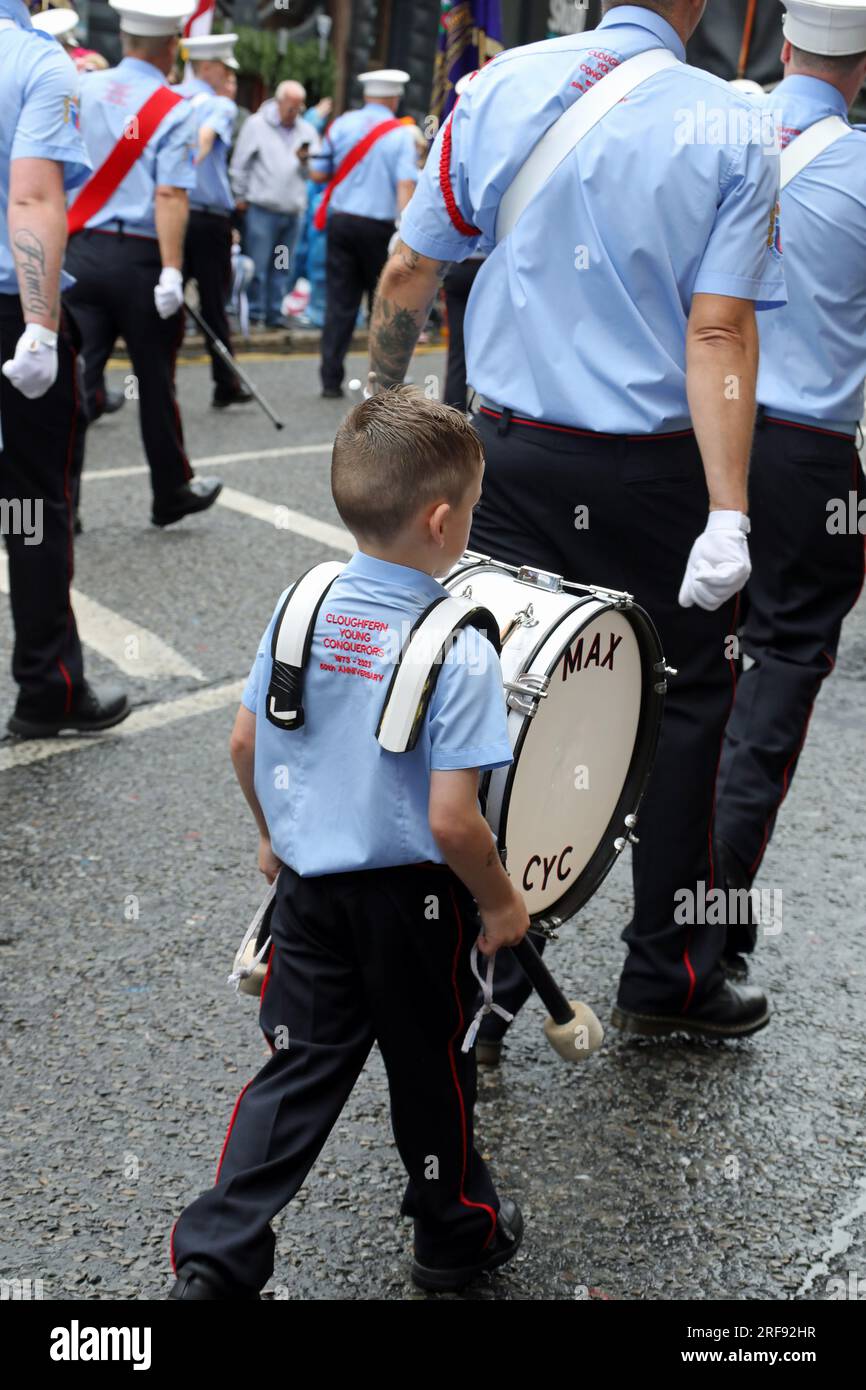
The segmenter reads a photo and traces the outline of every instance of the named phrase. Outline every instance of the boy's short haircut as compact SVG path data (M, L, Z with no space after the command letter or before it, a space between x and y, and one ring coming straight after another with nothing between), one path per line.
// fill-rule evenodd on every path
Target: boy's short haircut
M462 412L421 394L416 388L401 384L378 393L356 405L337 431L332 457L331 483L334 500L341 518L353 534L381 543L389 543L424 505L440 501L459 506L483 461L482 443Z

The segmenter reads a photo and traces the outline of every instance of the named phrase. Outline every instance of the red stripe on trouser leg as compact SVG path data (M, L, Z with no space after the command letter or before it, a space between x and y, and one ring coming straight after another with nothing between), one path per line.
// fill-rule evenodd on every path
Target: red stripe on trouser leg
M177 1268L174 1247L174 1237L177 1223L177 1219L171 1228L170 1237L170 1262L173 1273L177 1276Z
M231 1117L224 1141L218 1163L215 1180L215 1185L219 1182L219 1178L222 1165L225 1154L241 1101L246 1091L252 1083L252 1078L246 1084L238 1096Z
M459 1081L454 1054L454 1043L464 1030L464 1017L457 982L457 971L463 939L463 928L459 910L452 888L449 889L458 930L458 939L452 963L451 982L458 1010L458 1025L449 1042L449 1062L458 1099L461 1127L462 1163L459 1196L460 1203L466 1207L487 1212L491 1221L491 1229L481 1248L486 1248L495 1234L497 1223L497 1213L486 1204L472 1202L465 1196L464 1187L468 1159L465 1103Z

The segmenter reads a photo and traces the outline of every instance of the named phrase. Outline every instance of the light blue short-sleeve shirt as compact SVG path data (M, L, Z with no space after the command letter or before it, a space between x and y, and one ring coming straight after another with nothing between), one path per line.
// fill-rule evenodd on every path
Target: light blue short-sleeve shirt
M197 148L197 123L190 102L181 100L165 115L141 154L109 199L86 223L87 228L96 229L121 221L130 234L156 238L154 214L155 191L158 184L192 191L196 181L194 161ZM81 83L81 127L93 166L98 170L146 101L159 86L168 86L167 81L154 65L136 58L125 57L116 68L83 75Z
M352 214L380 220L393 220L397 214L396 196L398 181L418 181L419 173L415 141L410 129L395 129L380 138L358 164L336 188L330 200L329 211ZM318 172L332 176L352 148L374 127L393 118L393 111L375 102L369 102L359 109L347 112L333 121L323 137L320 152L311 157L311 166Z
M866 357L866 130L856 128L819 155L784 188L781 199L786 273L790 302L781 312L760 317L760 362L757 399L771 415L815 420L830 428L845 428L853 434L862 416ZM836 88L814 77L795 75L784 80L765 100L779 114L783 147L816 122L830 115L847 119L846 100Z
M221 208L228 212L233 211L234 203L228 173L228 156L232 144L238 108L230 98L218 95L208 83L194 75L175 89L188 98L195 115L197 132L206 126L214 130L216 138L210 152L195 167L196 185L190 195L191 207Z
M501 767L512 760L500 663L491 643L474 628L468 628L441 666L415 749L401 754L386 752L376 740L376 731L395 658L419 615L447 591L430 575L357 552L329 591L318 615L304 683L305 724L298 730L284 731L267 721L265 709L271 669L271 645L274 623L285 598L283 593L265 632L241 700L256 715L255 786L276 855L303 877L443 859L428 826L430 771Z
M780 306L786 298L778 231L779 157L774 138L750 120L751 102L716 77L686 65L683 43L665 19L646 8L628 5L610 11L597 29L501 53L473 79L435 140L415 193L401 220L401 239L417 252L441 261L462 260L475 252L490 252L471 290L465 325L468 379L484 399L532 419L605 433L645 435L689 427L685 363L686 328L694 294L703 293L753 300L759 309ZM567 108L623 61L659 46L674 52L681 64L652 76L604 116L560 164L507 237L496 246L495 231L500 200L539 139Z
M0 294L18 295L19 289L8 233L8 202L11 162L23 158L39 158L55 161L62 166L65 190L77 188L90 173L90 161L81 135L79 116L79 79L74 65L53 37L33 29L27 9L20 0L0 0L0 193ZM74 283L69 275L61 277L62 289Z

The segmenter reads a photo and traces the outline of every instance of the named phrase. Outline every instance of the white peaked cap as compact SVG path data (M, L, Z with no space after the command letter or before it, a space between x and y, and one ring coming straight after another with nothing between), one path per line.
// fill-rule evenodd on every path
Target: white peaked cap
M196 7L195 0L108 0L109 6L119 14L121 32L142 37L161 37L179 33L182 23L191 16Z
M183 55L190 60L210 60L219 61L231 68L237 70L239 66L233 55L238 38L236 33L186 37L182 40Z
M783 22L784 37L798 48L811 53L828 56L842 56L866 51L866 0L783 0L786 10Z
M475 76L477 69L460 77L456 84L454 89L457 96L462 96L471 81Z
M31 16L31 21L34 28L59 38L73 30L79 21L79 16L74 10L67 8L52 8Z
M365 97L382 96L395 96L402 95L411 75L406 71L394 69L383 69L360 74L358 80L364 88Z

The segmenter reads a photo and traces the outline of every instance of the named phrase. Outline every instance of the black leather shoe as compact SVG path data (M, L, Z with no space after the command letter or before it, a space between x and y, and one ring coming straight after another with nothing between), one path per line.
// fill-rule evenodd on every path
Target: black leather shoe
M117 687L107 687L97 691L85 681L69 713L61 716L31 715L19 704L7 723L9 731L25 738L41 738L54 736L65 730L98 732L110 728L124 720L131 711L126 694Z
M117 412L124 406L126 397L123 391L106 389L104 395L104 403L100 413L103 415L109 415Z
M206 510L215 503L222 489L222 481L211 478L195 478L160 503L154 502L152 514L152 524L163 527L173 524L187 515Z
M686 1014L668 1014L634 1011L615 1006L612 1013L612 1023L624 1032L654 1037L683 1032L693 1036L711 1038L736 1038L750 1035L760 1030L770 1021L770 1010L764 991L755 986L735 984L726 979L715 992Z
M727 979L735 983L744 983L748 980L749 965L746 957L733 951L726 950L721 957L720 963Z
M341 398L345 395L342 387L323 387L321 391L321 397L327 399L336 399Z
M233 1283L225 1279L215 1267L203 1261L187 1261L178 1271L178 1278L166 1297L170 1300L196 1300L249 1301L260 1300L260 1293L255 1289Z
M509 1198L501 1198L496 1230L488 1248L475 1263L460 1265L422 1265L416 1258L413 1262L411 1271L413 1282L421 1289L436 1292L446 1292L460 1289L484 1273L490 1272L503 1265L513 1257L521 1243L524 1231L524 1221L517 1203Z
M254 400L253 393L238 384L235 388L228 388L215 386L211 403L214 408L225 408L235 404L246 404Z

